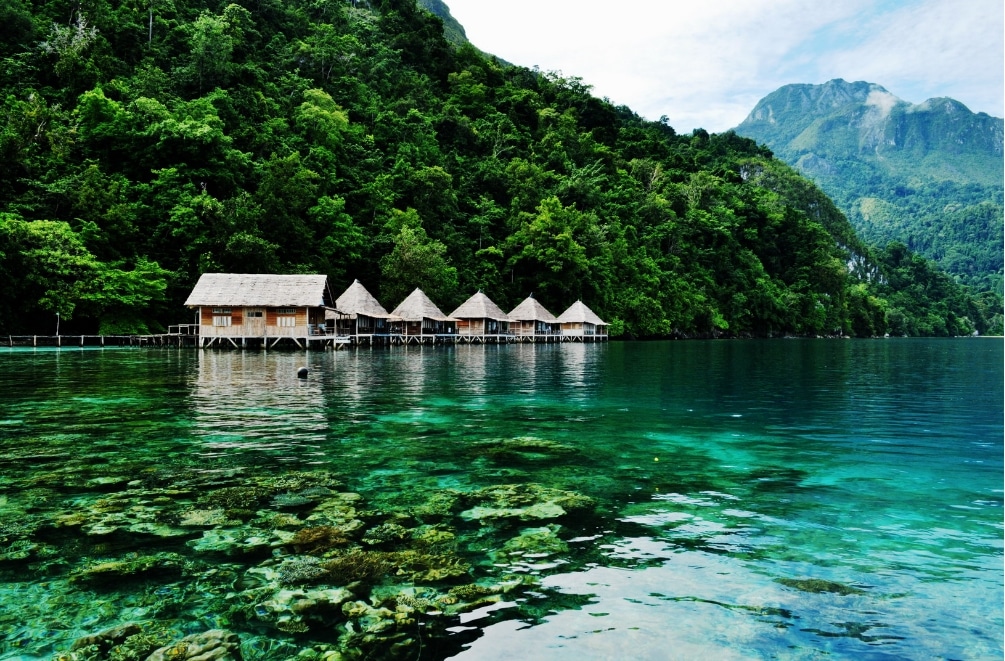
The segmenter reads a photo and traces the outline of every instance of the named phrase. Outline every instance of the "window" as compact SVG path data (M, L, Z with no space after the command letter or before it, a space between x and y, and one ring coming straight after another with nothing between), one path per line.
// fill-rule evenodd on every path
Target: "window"
M214 307L212 311L214 315L230 315L232 311L230 307Z
M289 307L285 307L281 308L277 308L276 313L280 315L294 315L296 311L295 312L295 308Z
M277 316L277 326L282 327L296 327L296 316Z
M246 309L245 314L245 318L262 318L263 314L261 309Z
M229 314L225 315L220 315L214 314L213 319L213 326L220 327L228 327L232 325L231 320L233 319Z

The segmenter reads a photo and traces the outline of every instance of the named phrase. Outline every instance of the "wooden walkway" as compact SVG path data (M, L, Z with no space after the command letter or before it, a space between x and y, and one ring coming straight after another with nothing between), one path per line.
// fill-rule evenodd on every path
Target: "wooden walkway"
M116 346L136 346L140 347L153 346L197 346L198 336L163 333L165 334L134 335L7 335L7 347L93 347Z
M496 334L475 335L461 334L370 334L348 335L320 334L301 336L262 337L258 336L200 336L196 325L170 326L167 333L140 335L7 335L7 347L101 347L108 346L217 348L236 349L262 349L289 348L303 350L337 350L350 346L489 344L582 342L607 341L608 335L577 335L543 334L536 335Z

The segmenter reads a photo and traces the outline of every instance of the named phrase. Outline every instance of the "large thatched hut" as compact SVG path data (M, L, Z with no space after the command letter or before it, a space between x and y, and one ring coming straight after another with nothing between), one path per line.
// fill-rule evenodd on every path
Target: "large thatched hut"
M211 345L219 339L226 339L235 347L239 339L243 346L249 339L275 345L281 339L288 338L301 347L302 340L325 335L325 311L335 307L327 275L232 274L208 273L202 275L184 304L196 310L201 347Z
M526 342L551 341L561 337L561 328L556 317L539 302L530 295L509 313L510 323L510 328L517 340Z
M435 342L437 339L444 340L456 337L455 320L443 313L428 297L421 289L417 288L391 312L390 326L392 333L400 334L405 343Z
M331 318L335 319L336 335L351 337L356 342L371 342L374 335L387 335L389 331L388 324L391 316L377 300L357 279L335 300L336 313L330 313Z
M577 341L607 338L607 323L605 322L581 301L577 300L558 317L563 337L567 340Z
M510 337L509 328L509 317L486 295L479 290L451 313L450 317L456 320L456 327L459 341L474 342L491 341L495 342L504 341Z

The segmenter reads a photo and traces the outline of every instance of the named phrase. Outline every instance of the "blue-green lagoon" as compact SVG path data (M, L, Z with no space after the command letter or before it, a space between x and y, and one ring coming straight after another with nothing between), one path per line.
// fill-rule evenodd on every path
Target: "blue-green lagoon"
M1003 342L990 339L676 342L399 348L316 353L130 349L0 350L0 659L131 659L207 629L226 629L238 635L243 659L796 659L1002 659L1003 648ZM80 639L128 624L103 638Z

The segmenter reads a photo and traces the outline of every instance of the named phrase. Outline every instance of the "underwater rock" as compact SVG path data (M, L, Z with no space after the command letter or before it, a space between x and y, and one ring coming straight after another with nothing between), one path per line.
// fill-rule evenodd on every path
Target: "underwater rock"
M320 526L325 525L338 528L346 533L350 533L360 528L364 525L358 517L357 505L362 504L362 498L356 493L339 493L320 502L305 520L313 526Z
M512 556L520 555L526 557L545 557L556 554L563 554L568 552L569 548L566 542L558 537L559 525L549 525L544 527L534 528L526 528L517 536L507 541L502 548L502 553Z
M215 529L203 531L201 538L187 542L187 546L200 553L213 553L222 554L229 557L256 556L266 556L270 554L274 545L282 542L281 538L272 538L261 535L250 534L247 529Z
M5 545L0 546L0 563L9 562L18 562L30 559L40 548L39 544L26 539L20 539Z
M271 503L271 507L282 508L296 509L308 507L315 502L315 498L290 492L278 494L273 497Z
M591 498L575 492L555 489L531 483L532 484L510 484L489 487L464 495L465 502L480 503L459 514L463 519L471 521L489 521L502 519L535 520L557 519L568 514L593 508L595 504Z
M481 443L472 446L472 452L479 455L485 456L495 461L510 464L516 463L535 464L546 462L553 463L560 458L570 456L578 453L577 449L571 446L548 440L535 437L526 436Z
M239 486L237 487L225 487L213 490L199 497L198 504L213 509L221 508L225 510L256 510L271 493L268 489L260 486Z
M356 629L367 634L376 634L395 628L394 612L384 607L373 607L361 601L355 601L343 605L342 610L343 614L354 622Z
M70 574L70 583L83 583L95 587L104 587L130 580L138 580L151 578L176 579L181 576L185 568L184 558L176 554L167 553L151 556L128 556L121 560L98 562Z
M281 529L286 529L303 528L304 522L295 515L288 513L276 513L259 517L252 522L253 525L257 525L264 528Z
M437 519L451 515L458 501L458 495L453 492L440 491L433 494L428 498L426 502L412 509L414 515L423 519Z
M79 638L71 645L71 651L79 650L93 645L97 647L102 653L106 653L110 648L122 642L129 636L139 633L141 629L140 625L135 623L126 623L97 633Z
M837 582L821 579L814 579L808 578L802 579L786 578L776 578L775 581L782 584L805 592L818 593L831 593L844 596L851 595L865 594L864 590Z
M223 509L213 509L211 510L190 510L182 514L178 525L192 527L214 527L234 525L238 525L242 522L229 519Z
M326 471L308 472L292 471L264 480L260 485L275 491L284 491L295 492L316 487L323 487L333 491L337 491L344 487L344 483L335 475Z
M400 541L408 537L410 533L408 529L402 526L392 522L387 522L376 526L366 531L363 536L362 541L366 544L373 546L384 545Z
M236 634L222 629L215 629L198 634L187 636L174 644L159 648L147 657L147 661L242 661L240 649L240 640Z
M271 624L281 631L289 633L301 633L309 630L309 621L323 622L327 626L331 626L333 618L341 619L343 605L353 597L352 593L348 590L341 588L302 591L283 589L274 592L266 599L258 603L254 609L255 616L258 620Z
M456 541L456 535L452 532L440 528L435 526L422 526L412 531L411 536L412 542L415 546L424 548L433 547L452 546Z
M389 559L397 568L396 575L405 577L414 582L436 582L468 575L471 566L453 553L440 553L436 554L422 553L412 550L404 550L393 553Z
M87 488L102 491L114 491L121 487L127 487L131 477L113 476L105 476L103 477L97 477L86 481L84 485Z

